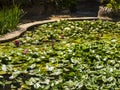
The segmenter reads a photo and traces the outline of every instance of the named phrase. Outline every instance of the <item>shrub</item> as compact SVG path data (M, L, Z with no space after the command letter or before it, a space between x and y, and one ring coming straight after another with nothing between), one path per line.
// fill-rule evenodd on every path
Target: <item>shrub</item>
M107 6L115 10L116 11L118 11L120 8L120 0L109 0L109 4L108 2Z
M116 19L114 18L118 19L120 16L120 1L118 0L103 0L105 1L101 4L103 5L101 6L99 11L98 14L99 17L106 17L112 18Z
M120 0L103 0L105 4L106 3L107 3L106 6L113 9L114 11L118 11L120 8Z

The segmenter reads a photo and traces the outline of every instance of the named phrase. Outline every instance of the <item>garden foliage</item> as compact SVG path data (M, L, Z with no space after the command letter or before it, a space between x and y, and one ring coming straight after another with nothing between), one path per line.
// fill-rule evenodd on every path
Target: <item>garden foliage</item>
M19 25L20 18L23 12L22 11L19 7L15 5L16 6L14 6L11 8L3 8L0 12L0 35L5 34L9 32L14 31L17 27L18 23Z
M102 0L107 3L107 5L106 3L107 7L112 8L116 13L120 8L120 0Z
M120 9L120 0L110 0L108 4L106 5L111 8L112 8L116 11Z
M52 23L45 24L35 28L35 30L28 31L21 37L13 41L6 43L0 44L0 82L1 88L14 88L12 89L18 88L23 90L26 89L35 90L33 89L44 90L100 90L119 90L120 88L120 31L120 22L115 23L115 22L102 21L98 20L99 21L60 21Z

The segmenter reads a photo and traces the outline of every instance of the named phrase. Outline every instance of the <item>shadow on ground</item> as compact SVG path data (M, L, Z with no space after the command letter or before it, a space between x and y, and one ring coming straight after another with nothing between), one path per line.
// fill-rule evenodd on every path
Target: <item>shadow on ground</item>
M68 10L62 10L55 13L54 14L52 8L50 11L52 12L48 13L42 13L44 10L45 9L41 6L37 5L33 5L29 7L24 8L25 14L22 18L21 21L21 23L25 23L30 22L42 20L53 19L61 18L74 17L97 17L97 15L99 8L99 3L95 1L89 1L85 2L87 1L81 1L83 2L79 2L76 7L77 11L76 9L76 12L71 12Z

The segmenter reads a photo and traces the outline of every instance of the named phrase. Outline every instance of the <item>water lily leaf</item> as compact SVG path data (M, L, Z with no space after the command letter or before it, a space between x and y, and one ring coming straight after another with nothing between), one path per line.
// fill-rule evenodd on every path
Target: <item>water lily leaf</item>
M16 71L11 74L13 75L9 77L9 79L13 79L17 77L17 76L21 74L21 71Z
M22 36L17 39L16 44L21 44L16 48L14 40L9 42L0 43L0 74L0 88L11 86L14 87L9 89L20 89L22 90L27 89L32 90L30 89L45 90L72 90L110 90L119 89L120 85L120 31L120 27L119 22L114 22L98 20L94 20L88 21L89 20L77 21L71 21L61 20L56 22L44 24L39 26L34 29L25 32ZM19 40L22 43L18 43Z
M6 72L7 70L7 66L3 64L2 66L2 70Z
M54 67L52 66L48 66L50 65L46 64L46 70L49 71L53 71L54 69Z
M49 79L45 79L45 81L40 81L41 84L45 84L49 85L50 81Z
M38 89L42 86L38 83L35 83L34 86L35 89Z
M54 72L50 74L52 75L57 75L55 76L62 74L63 70L61 69L57 69L53 71Z
M28 66L32 69L36 67L36 64L33 64L30 66Z

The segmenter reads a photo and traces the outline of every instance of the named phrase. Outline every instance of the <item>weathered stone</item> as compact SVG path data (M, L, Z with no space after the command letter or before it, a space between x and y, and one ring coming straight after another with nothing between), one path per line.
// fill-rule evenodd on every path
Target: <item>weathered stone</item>
M120 17L120 10L116 11L114 9L106 7L107 6L100 6L98 13L98 17L106 17L113 18Z
M100 6L99 9L98 13L98 17L112 17L113 9L111 8L106 7L102 6Z

